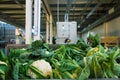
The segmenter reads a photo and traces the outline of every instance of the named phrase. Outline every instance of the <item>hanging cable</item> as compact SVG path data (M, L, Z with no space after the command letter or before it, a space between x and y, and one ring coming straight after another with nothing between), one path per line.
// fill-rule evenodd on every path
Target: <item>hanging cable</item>
M73 11L72 9L73 17L73 21L75 21L75 9L76 5L75 7L76 1L77 0L73 0L73 6L72 7Z
M59 23L59 0L57 0L57 20Z
M66 23L67 21L68 23L69 18L69 14L71 5L72 4L72 0L67 0L66 11L64 19Z

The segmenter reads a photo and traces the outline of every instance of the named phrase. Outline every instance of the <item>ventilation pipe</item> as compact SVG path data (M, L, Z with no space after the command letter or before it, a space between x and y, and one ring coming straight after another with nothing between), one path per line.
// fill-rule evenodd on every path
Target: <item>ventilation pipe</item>
M101 1L97 3L97 4L88 14L81 22L80 25L85 22L85 20L89 18L95 11L98 7L102 5L102 0Z

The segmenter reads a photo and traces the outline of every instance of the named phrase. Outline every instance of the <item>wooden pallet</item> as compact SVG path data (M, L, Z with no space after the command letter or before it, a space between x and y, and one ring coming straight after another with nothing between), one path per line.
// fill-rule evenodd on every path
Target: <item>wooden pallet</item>
M7 53L8 55L11 48L13 49L17 49L26 48L30 45L26 44L7 44L6 49L7 49Z
M119 44L119 37L115 36L106 36L108 37L101 38L101 44L108 47L118 46Z

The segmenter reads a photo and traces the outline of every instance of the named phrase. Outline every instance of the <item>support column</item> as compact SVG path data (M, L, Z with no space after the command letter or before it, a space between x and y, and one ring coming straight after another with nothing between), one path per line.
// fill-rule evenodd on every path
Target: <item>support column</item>
M36 40L40 40L40 33L41 19L41 0L34 0L34 42Z
M57 36L57 27L55 26L54 25L53 30L54 34L52 35Z
M50 42L48 41L49 37L49 16L50 15L46 14L46 19L47 17L46 24L46 43Z
M26 0L26 28L25 26L26 36L25 34L26 39L25 43L28 44L32 43L31 42L32 36L32 4L33 0Z
M106 22L104 24L105 36L108 36L108 26Z
M52 44L53 33L53 29L52 20L52 16L50 14L50 44Z

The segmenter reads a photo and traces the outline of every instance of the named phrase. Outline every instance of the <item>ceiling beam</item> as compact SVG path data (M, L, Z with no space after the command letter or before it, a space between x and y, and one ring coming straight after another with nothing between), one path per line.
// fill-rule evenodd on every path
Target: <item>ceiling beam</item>
M87 14L83 15L79 15L81 14L77 15L69 15L69 17L76 17L87 16ZM92 17L97 17L102 15L91 15L90 19ZM64 15L59 15L59 17L63 17L64 19ZM54 15L54 17L57 17L57 15Z
M25 13L25 11L2 11L2 13Z
M72 10L77 11L88 10L92 10L94 8L89 8L88 6L87 10L84 6L83 8L79 7L80 8L70 8L70 10L74 11ZM62 11L66 11L66 8L64 8L60 7L59 10ZM57 7L52 7L54 8L51 8L52 11L57 11ZM100 7L96 10L104 10L102 9L104 8ZM110 8L108 7L107 7L103 9L105 9L106 10Z
M13 15L18 16L16 15L20 16L19 15L23 16L24 15L25 17L25 13L4 13L7 15L11 15L15 16Z
M69 16L69 19L78 19L79 22L81 20L78 16ZM90 19L96 19L97 17L93 16L90 19L87 19L87 20L90 20ZM64 19L64 17L61 16L60 19ZM57 19L57 17L54 17L55 20ZM79 19L78 18L79 18Z
M19 25L19 27L23 27L23 25L22 24L18 24L16 20L14 19L13 19L7 15L2 13L3 12L0 12L1 16L0 14L0 20L1 20L10 24L14 25L18 27Z
M0 8L1 11L23 11L23 9L21 8Z
M11 18L18 19L25 19L25 17L13 17Z
M4 9L6 8L0 8L1 11L23 11L23 9L21 8L10 8Z
M76 0L71 3L74 4L74 3L77 4L84 4L88 3L88 0ZM57 0L48 0L49 4L56 4L57 2ZM67 4L67 0L60 0L60 4ZM91 3L97 3L99 1L96 0Z
M25 18L24 14L23 16L19 15L20 16L16 15L18 16L14 15L9 17L14 18Z
M81 17L81 15L80 11L79 13L71 13L73 12L69 13L69 15L80 15ZM91 15L101 15L105 13L103 13L94 13ZM65 12L61 12L63 13L59 13L59 15L65 15ZM53 16L57 16L57 13L53 13ZM87 15L89 13L84 13L84 15Z
M48 14L51 14L52 16L52 13L49 5L48 4L47 0L42 0L42 2L44 6L48 12Z
M0 8L10 8L8 7L13 8L20 8L22 7L16 4L0 4Z
M74 5L75 9L76 8L82 7L81 8L85 7L86 4L87 4L89 3L81 4L76 4L75 2L75 4L71 4L72 7ZM115 5L115 3L109 3L111 4L107 3L102 3L104 4L100 7L105 7L106 6L110 7L110 5ZM100 1L96 3L91 3L94 1L91 2L89 7L93 8L94 6L95 8L96 4L100 3ZM63 8L66 7L66 4L59 4L59 6ZM49 6L52 8L58 6L56 5L58 4L53 4ZM104 2L103 0L102 2Z
M0 2L11 1L9 0L1 0Z
M70 13L74 13L72 12L77 13L81 13L82 10L71 10ZM95 12L101 13L105 13L106 11L106 9L102 10L96 10ZM83 12L88 13L90 12L90 10L86 10ZM56 13L54 12L58 13L57 12L56 10L52 10L52 13ZM66 11L62 10L58 12L61 13L63 12L64 13Z
M85 6L87 4L70 4L72 5L70 6L75 5L75 9L76 8L82 7L81 8ZM66 7L66 4L59 4L59 7L63 7L62 8ZM49 6L52 8L58 6L56 5L58 4L54 4ZM97 4L90 4L92 5L88 7L93 7Z
M51 9L48 3L48 0L42 0L42 2L44 6L48 13L48 15L51 15L53 20L53 24L55 25L55 21L54 21Z
M89 18L92 14L93 16L93 14L97 8L101 6L103 4L101 0L97 5L96 3L96 6L89 12L85 18L83 18L79 25L80 25L85 22L85 20Z
M24 12L25 10L25 4L21 4L18 0L14 0L16 4L18 4L22 9L23 7Z

